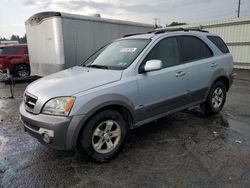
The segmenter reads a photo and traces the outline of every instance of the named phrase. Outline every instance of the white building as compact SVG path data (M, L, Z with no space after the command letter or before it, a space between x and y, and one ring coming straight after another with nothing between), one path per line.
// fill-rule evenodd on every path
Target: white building
M194 29L201 29L206 30L212 33L218 34L224 40L228 47L230 51L233 55L235 64L235 68L248 69L250 69L250 16L247 17L233 18L225 20L216 21L212 21L207 23L196 24L192 24L180 26L175 26L178 27ZM170 28L174 28L176 27L172 27Z

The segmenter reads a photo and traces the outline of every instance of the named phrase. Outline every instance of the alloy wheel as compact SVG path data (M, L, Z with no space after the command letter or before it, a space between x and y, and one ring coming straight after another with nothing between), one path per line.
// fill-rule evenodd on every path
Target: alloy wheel
M119 142L121 138L121 128L119 124L114 120L108 120L101 122L95 129L92 138L92 145L96 152L104 154L108 153L114 150L119 143Z
M218 88L215 89L212 96L212 106L216 109L220 108L220 106L221 106L223 102L224 96L222 89L218 87Z

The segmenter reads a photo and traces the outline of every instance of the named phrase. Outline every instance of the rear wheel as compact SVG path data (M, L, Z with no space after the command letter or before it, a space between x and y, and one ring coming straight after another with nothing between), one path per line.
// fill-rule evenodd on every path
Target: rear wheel
M224 105L226 98L226 87L224 83L220 81L216 81L211 88L207 97L207 100L203 103L201 104L201 108L204 113L207 114L215 114L220 112Z
M29 65L23 64L19 64L21 65L17 65L14 70L14 75L16 75L18 77L26 77L30 75L30 69Z
M122 115L118 112L114 110L107 110L100 112L92 117L88 122L82 131L80 136L79 145L80 150L87 154L93 161L104 162L108 161L116 156L121 150L126 138L127 134L127 126L125 121Z

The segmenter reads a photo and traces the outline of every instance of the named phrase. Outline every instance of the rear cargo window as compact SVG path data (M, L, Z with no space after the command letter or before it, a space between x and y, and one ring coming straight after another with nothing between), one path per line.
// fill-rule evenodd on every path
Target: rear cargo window
M224 42L220 37L216 36L208 36L207 38L212 42L219 48L222 53L229 53L229 50Z
M7 48L3 48L2 55L13 55L18 54L19 50L19 48L17 47L5 47Z

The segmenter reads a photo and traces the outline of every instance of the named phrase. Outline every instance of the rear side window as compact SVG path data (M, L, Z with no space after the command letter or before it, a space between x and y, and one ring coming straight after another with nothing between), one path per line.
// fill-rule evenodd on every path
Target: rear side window
M206 37L212 42L214 43L212 44L214 44L219 48L222 53L229 53L229 50L224 42L220 37L216 36L210 36Z
M198 60L211 57L213 56L213 54L211 50L203 41L196 37L190 36L179 36L178 39L180 43L180 50L182 62L184 63L196 60Z
M18 54L19 50L19 48L17 47L5 47L7 48L3 48L2 55L14 55Z

